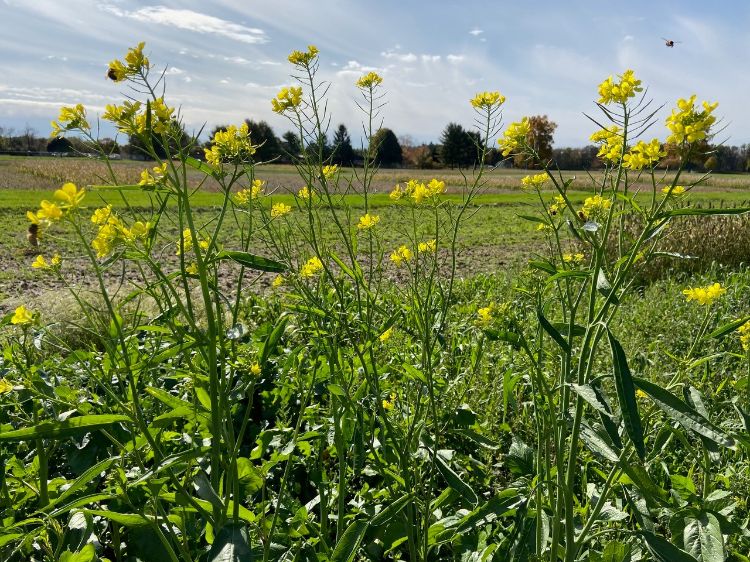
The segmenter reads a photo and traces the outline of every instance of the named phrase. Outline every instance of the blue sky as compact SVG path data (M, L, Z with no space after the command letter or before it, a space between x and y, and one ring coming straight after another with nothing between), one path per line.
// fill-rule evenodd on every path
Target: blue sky
M437 140L446 123L453 121L470 127L473 115L467 100L478 90L500 90L507 98L504 115L506 123L525 115L546 114L559 125L555 136L556 146L584 146L593 127L581 113L595 111L596 85L605 77L633 67L657 105L666 104L662 119L677 98L696 93L700 99L716 100L728 126L724 134L730 144L750 142L750 74L746 71L750 50L750 1L703 2L659 0L612 3L571 0L504 1L350 0L163 1L95 0L0 0L0 126L22 129L28 124L45 135L60 106L83 102L91 113L101 112L106 104L122 101L121 86L104 79L108 62L142 40L153 63L167 66L167 102L180 107L188 128L239 122L246 117L268 120L279 136L289 128L285 119L270 112L270 100L281 86L291 84L287 53L314 43L321 50L320 78L331 82L329 93L332 124L345 123L356 140L361 129L354 80L368 69L384 75L388 104L384 110L384 125L417 141ZM661 36L683 41L673 49L665 48ZM664 137L662 124L652 134Z

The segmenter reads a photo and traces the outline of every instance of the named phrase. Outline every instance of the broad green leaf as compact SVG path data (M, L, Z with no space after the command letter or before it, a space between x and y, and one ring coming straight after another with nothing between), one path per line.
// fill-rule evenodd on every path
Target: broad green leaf
M94 544L88 543L80 551L73 553L69 551L66 551L61 554L59 558L59 562L92 562L97 559Z
M20 538L25 536L25 533L9 533L0 535L0 548L1 548L10 543Z
M621 345L607 327L608 337L612 353L614 372L614 380L625 429L634 445L636 452L642 461L645 457L645 448L641 421L635 395L635 389L632 376L628 366L626 357Z
M274 260L246 252L240 251L221 251L215 255L215 260L224 260L229 259L249 269L271 272L283 272L287 269L285 265Z
M63 421L52 421L42 422L34 426L6 432L0 432L0 442L12 442L46 438L61 439L81 434L117 423L124 423L132 421L127 415L103 414L73 417Z
M671 393L660 386L641 378L634 377L635 384L652 398L657 406L661 409L670 417L688 429L711 440L720 445L730 448L734 447L735 443L733 439L727 435L719 428Z
M235 522L229 522L223 526L215 538L207 557L207 562L249 562L252 558L245 526Z
M461 495L465 501L475 506L479 501L477 496L473 489L461 479L457 473L452 470L440 455L435 455L435 457L437 468L440 473L445 479L450 487Z
M368 527L368 522L365 520L354 520L347 528L340 538L330 558L330 562L350 562L352 561Z
M639 533L644 540L648 549L651 553L657 562L699 562L696 558L680 549L664 538L649 531L640 531Z
M616 541L612 541L607 544L602 553L592 560L592 562L630 562L632 558L632 546L626 543Z
M580 436L585 445L594 453L610 461L615 463L619 461L619 454L584 420L581 424L580 431Z
M684 528L682 532L682 544L685 551L701 562L724 562L724 542L719 522L714 514L707 512L700 512L694 517L690 516L684 517Z
M126 527L137 527L149 525L150 523L149 519L142 515L138 514L129 514L106 510L88 510L88 509L83 512L93 515L103 517Z

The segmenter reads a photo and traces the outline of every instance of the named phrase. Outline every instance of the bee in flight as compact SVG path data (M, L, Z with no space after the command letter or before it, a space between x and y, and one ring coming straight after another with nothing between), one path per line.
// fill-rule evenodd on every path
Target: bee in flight
M39 225L31 223L28 228L27 237L28 241L32 248L38 247L39 243L38 239L39 235Z
M662 37L662 38L665 42L665 46L671 48L673 48L676 44L680 44L682 42L680 41L676 41Z

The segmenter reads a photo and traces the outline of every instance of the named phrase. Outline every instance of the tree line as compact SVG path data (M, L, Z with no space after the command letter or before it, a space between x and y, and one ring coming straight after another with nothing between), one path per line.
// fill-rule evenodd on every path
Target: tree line
M252 140L260 146L255 155L257 161L287 163L291 162L305 151L321 152L325 160L344 166L358 166L368 156L382 167L400 167L426 169L443 168L467 168L476 165L480 157L478 133L453 122L447 124L437 143L417 143L407 135L398 137L390 128L382 128L374 134L368 146L355 148L345 124L339 124L330 136L325 135L304 147L296 133L288 131L278 137L268 122L246 119ZM557 125L545 115L529 117L530 130L528 140L542 160L553 159L562 170L601 169L604 165L597 157L598 148L592 145L581 147L554 147L554 135ZM46 153L65 154L88 153L87 145L76 137L50 138L39 136L34 129L28 126L18 131L0 126L0 153ZM750 143L737 146L704 144L703 150L697 152L687 167L697 171L730 172L750 172ZM122 146L112 139L104 139L103 143L111 154L119 154L124 158L142 159L144 152L137 138L131 138ZM534 166L522 157L504 158L498 150L492 148L485 156L487 165L518 168L530 168ZM677 166L676 151L667 145L667 157L660 166L673 168ZM196 145L196 157L202 157L202 147L210 146L210 140ZM227 126L216 126L209 133L208 139ZM184 142L190 141L192 137L183 131ZM162 141L155 139L155 147Z

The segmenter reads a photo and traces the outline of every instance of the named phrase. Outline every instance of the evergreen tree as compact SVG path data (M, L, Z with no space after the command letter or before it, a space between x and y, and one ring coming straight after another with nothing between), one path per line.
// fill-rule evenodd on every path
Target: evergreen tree
M268 162L279 158L282 153L281 146L278 138L276 137L272 128L267 122L263 121L256 122L250 119L246 119L245 122L248 126L251 140L254 145L259 145L254 156L254 161Z
M347 129L344 124L340 124L338 128L334 134L332 146L333 154L332 158L334 163L341 165L351 166L354 159L355 155Z
M377 164L385 166L397 166L402 164L403 160L402 150L399 142L393 131L387 128L382 128L377 131L370 140L370 154Z

